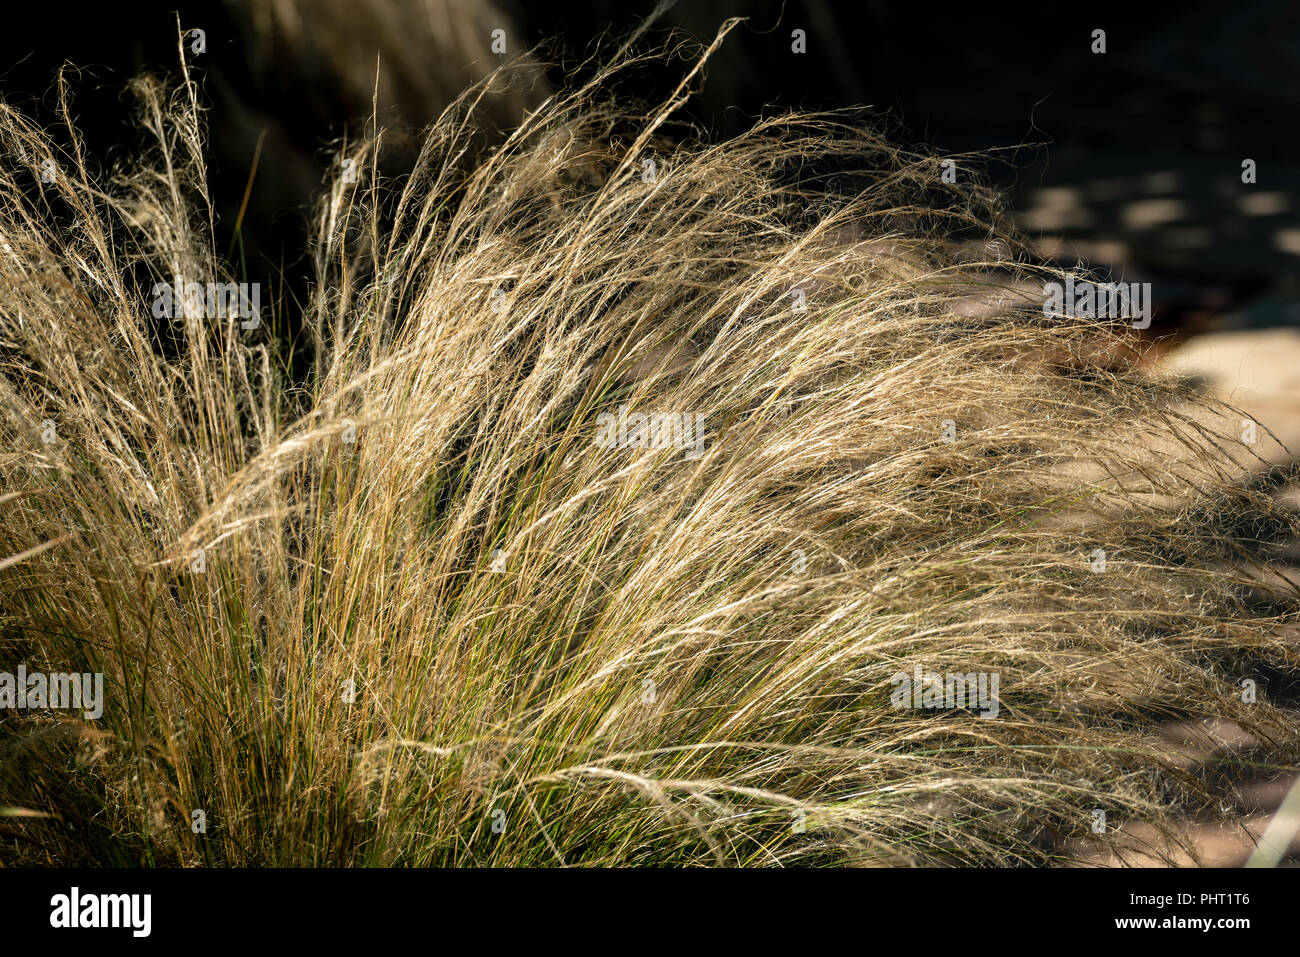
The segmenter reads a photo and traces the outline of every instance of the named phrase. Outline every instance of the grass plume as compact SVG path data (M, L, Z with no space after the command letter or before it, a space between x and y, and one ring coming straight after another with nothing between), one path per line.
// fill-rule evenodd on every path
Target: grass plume
M498 149L480 145L474 116L508 72L472 88L426 132L416 165L398 183L375 177L382 136L349 146L356 182L336 171L320 202L311 253L316 285L297 322L152 318L148 291L160 281L233 282L215 247L199 92L190 77L133 84L149 146L103 181L90 174L70 123L62 147L13 109L0 108L0 351L0 658L35 669L105 673L106 709L97 723L64 713L0 713L0 805L47 815L0 823L8 858L32 862L251 865L558 865L1052 862L1088 833L1092 809L1158 824L1213 803L1200 779L1170 761L1153 733L1163 718L1229 717L1253 732L1278 768L1298 764L1298 725L1266 695L1246 705L1236 682L1262 670L1293 676L1297 667L1295 594L1260 594L1247 572L1261 543L1295 535L1295 517L1276 508L1229 410L1208 407L1180 384L1136 370L1129 341L1104 321L1044 318L1033 291L1055 271L1023 261L996 194L969 179L945 185L938 158L899 151L859 111L766 118L737 139L711 144L676 118L705 59L688 57L681 87L664 103L631 105L617 85L643 58L627 51L532 112ZM1000 714L892 707L892 677L914 670L998 673ZM597 444L603 412L702 416L702 453ZM290 327L310 372L291 374ZM1110 556L1104 574L1089 566L1095 548Z

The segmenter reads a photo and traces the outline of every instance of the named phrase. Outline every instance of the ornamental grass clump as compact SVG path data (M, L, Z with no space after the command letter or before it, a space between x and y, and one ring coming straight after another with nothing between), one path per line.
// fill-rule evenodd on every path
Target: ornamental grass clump
M206 180L201 94L191 76L132 85L148 146L108 174L94 175L70 123L60 142L9 107L0 111L0 610L0 670L103 674L103 715L37 707L0 709L0 805L25 816L0 821L6 861L49 864L312 865L681 865L1045 863L1120 839L1129 820L1168 829L1177 815L1218 809L1203 778L1175 761L1154 733L1164 719L1230 718L1261 741L1260 763L1295 768L1300 730L1260 677L1297 672L1296 594L1259 584L1260 549L1297 531L1230 410L1210 406L1182 384L1139 369L1126 323L1043 315L1042 287L1063 274L1033 261L966 157L947 178L940 158L898 150L862 111L764 118L737 139L712 143L677 117L706 60L696 56L666 102L636 105L618 86L626 71L656 56L625 52L549 99L494 148L476 136L476 112L511 81L508 68L468 92L426 131L417 163L399 180L377 176L383 135L352 140L332 165L309 250L315 285L303 304L276 294L277 281L219 255ZM192 304L155 317L155 288L260 283L260 321Z

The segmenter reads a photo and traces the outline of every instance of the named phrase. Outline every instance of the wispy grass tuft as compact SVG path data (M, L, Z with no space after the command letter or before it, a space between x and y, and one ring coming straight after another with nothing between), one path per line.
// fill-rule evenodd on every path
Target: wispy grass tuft
M1296 595L1259 596L1246 571L1261 539L1295 534L1294 518L1276 511L1227 410L1206 408L1178 384L1139 372L1113 323L1044 317L1034 292L1053 272L1027 264L993 194L963 174L945 185L939 158L899 152L859 112L771 117L730 142L709 143L675 118L704 60L689 60L678 92L665 104L629 104L618 78L643 60L628 53L531 113L499 149L477 145L474 116L501 75L468 92L427 132L417 165L397 184L370 177L382 140L354 145L356 183L334 179L321 201L313 255L318 282L300 317L314 361L307 381L293 381L281 338L230 319L154 320L148 291L159 281L235 281L214 250L199 93L191 79L133 86L152 146L104 183L89 177L72 128L67 152L14 111L0 107L0 437L0 655L7 669L104 672L105 714L0 712L0 805L51 816L0 823L8 858L56 863L572 865L1048 862L1073 840L1107 843L1125 819L1156 822L1212 805L1202 781L1169 758L1153 731L1166 717L1228 717L1254 733L1276 766L1296 766L1300 729L1268 697L1242 702L1241 678L1297 671ZM999 675L999 714L892 706L893 676L916 669ZM616 447L595 441L618 410L702 416L701 449ZM1094 808L1108 812L1109 833L1091 834ZM54 183L39 180L45 157L58 160Z

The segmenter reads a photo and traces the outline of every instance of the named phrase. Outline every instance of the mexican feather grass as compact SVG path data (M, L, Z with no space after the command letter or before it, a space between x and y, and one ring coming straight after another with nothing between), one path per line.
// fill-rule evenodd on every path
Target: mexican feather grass
M1000 864L1061 861L1068 846L1117 840L1089 829L1097 808L1115 825L1215 809L1204 780L1172 760L1153 733L1165 718L1232 718L1260 740L1263 765L1296 766L1299 729L1267 694L1243 702L1242 678L1297 671L1296 595L1252 586L1261 545L1293 536L1229 410L1207 407L1179 383L1137 371L1118 323L1044 316L1033 291L1058 274L1025 258L995 194L962 175L945 184L939 158L898 151L862 112L767 117L739 138L712 144L677 118L709 51L678 59L683 82L664 103L633 104L619 78L656 56L624 51L532 112L497 148L476 138L476 111L511 82L508 69L470 90L426 132L417 164L399 180L378 176L382 134L349 143L324 189L309 252L316 280L308 302L267 308L256 329L231 318L154 319L150 295L156 283L259 281L219 256L205 181L202 96L190 75L133 84L145 146L106 176L94 174L70 121L57 138L8 106L0 110L0 435L0 653L6 669L104 673L104 715L49 710L0 712L0 805L20 813L0 824L9 863L280 865ZM898 706L895 689L916 671L997 676L997 709ZM646 438L638 414L696 429L696 445Z

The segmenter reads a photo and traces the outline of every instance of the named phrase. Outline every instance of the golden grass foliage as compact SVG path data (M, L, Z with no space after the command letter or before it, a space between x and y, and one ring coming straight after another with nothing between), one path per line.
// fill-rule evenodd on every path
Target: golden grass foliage
M75 144L63 151L15 111L0 111L0 349L0 557L0 645L3 667L105 673L106 711L96 723L69 712L0 713L0 804L52 815L2 824L6 859L71 863L516 865L1047 862L1088 834L1092 808L1160 823L1207 802L1200 780L1175 766L1152 733L1164 717L1228 716L1256 735L1279 767L1297 764L1298 729L1267 697L1243 704L1237 682L1260 667L1296 671L1295 597L1259 598L1240 571L1259 540L1296 531L1250 474L1251 451L1180 386L1129 369L1112 324L1045 317L1025 293L1048 274L1017 262L994 195L969 181L942 184L938 159L895 150L858 113L770 118L731 142L703 144L673 121L702 60L667 103L637 106L618 96L618 76L638 60L623 53L586 83L554 95L494 151L472 145L480 86L428 130L418 164L400 184L368 176L382 141L352 148L357 182L336 175L319 206L315 293L301 311L312 371L291 378L279 316L248 332L235 320L154 321L148 296L154 282L232 280L214 247L199 96L193 82L134 84L150 146L108 181L92 179ZM1000 714L891 707L891 675L915 669L998 673ZM619 410L703 414L704 453L598 446L600 415ZM44 156L58 157L54 183L38 178ZM1109 554L1104 574L1089 567L1094 548Z

